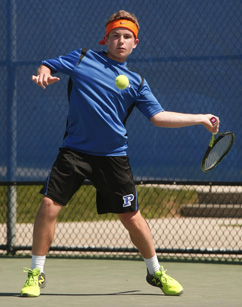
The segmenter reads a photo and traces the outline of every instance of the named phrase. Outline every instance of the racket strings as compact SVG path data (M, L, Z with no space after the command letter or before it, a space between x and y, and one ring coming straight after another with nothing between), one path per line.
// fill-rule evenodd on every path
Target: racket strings
M218 163L226 154L230 148L232 144L233 140L233 135L231 134L227 134L222 137L215 143L206 159L205 164L205 169L208 169L212 167Z

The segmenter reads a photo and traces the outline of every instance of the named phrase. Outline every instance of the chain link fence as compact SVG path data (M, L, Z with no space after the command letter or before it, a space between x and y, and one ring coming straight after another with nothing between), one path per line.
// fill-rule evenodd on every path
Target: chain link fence
M241 192L242 174L241 152L242 148L240 119L242 90L242 2L238 1L147 0L142 1L134 0L113 1L107 0L69 0L48 0L40 2L32 0L0 0L0 7L0 67L1 110L0 117L0 235L0 254L28 255L31 250L33 222L41 200L39 191L51 167L63 138L68 107L67 98L67 76L60 75L61 81L43 91L30 80L41 60L59 56L81 47L102 50L98 43L105 33L105 21L113 13L121 9L135 13L140 22L139 45L129 58L129 66L144 75L158 100L165 110L193 113L212 113L220 116L222 131L232 130L237 138L228 158L210 173L203 173L200 168L201 160L210 138L209 132L200 126L180 129L167 129L155 128L135 109L127 122L129 137L129 155L137 186L140 208L151 229L159 257L165 258L232 261L240 262L242 251L241 241L242 229L242 196ZM96 191L88 181L76 194L65 209L61 211L56 230L56 235L50 250L50 255L128 257L139 257L124 228L113 214L98 217L95 206Z

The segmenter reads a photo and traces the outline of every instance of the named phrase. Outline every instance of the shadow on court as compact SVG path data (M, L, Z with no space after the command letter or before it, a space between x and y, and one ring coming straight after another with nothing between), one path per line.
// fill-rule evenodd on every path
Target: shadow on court
M63 293L59 294L53 293L41 293L41 296L104 296L123 295L141 295L146 296L144 295L159 296L165 296L164 294L144 293L140 293L140 290L131 290L133 291L128 291L113 293L98 293L82 294L75 294ZM20 297L21 299L20 294L18 293L0 293L0 297L3 296L7 296L11 297L13 296ZM23 299L27 299L28 298L21 298Z
M0 306L46 306L110 306L115 307L124 306L126 307L135 306L224 306L228 307L235 306L241 306L242 296L241 292L242 280L242 265L236 265L214 264L190 263L164 263L167 273L178 280L184 286L184 295L177 297L165 296L158 288L150 286L145 280L146 274L145 264L141 261L113 260L59 259L47 259L45 270L47 278L47 287L41 291L41 295L36 298L24 298L20 297L20 291L26 280L26 273L21 272L22 267L30 267L31 259L26 259L0 258Z

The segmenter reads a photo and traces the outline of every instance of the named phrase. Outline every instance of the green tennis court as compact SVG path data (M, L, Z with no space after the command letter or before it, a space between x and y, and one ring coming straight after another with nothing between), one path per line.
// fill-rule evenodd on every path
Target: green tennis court
M117 260L57 259L48 259L45 268L48 283L46 288L42 290L40 298L21 298L19 294L27 275L20 270L25 266L30 267L31 259L0 258L0 285L1 289L0 294L0 306L101 306L192 306L241 306L242 296L241 290L242 282L242 266L238 265L213 264L195 263L180 263L172 262L164 263L164 267L168 270L168 274L177 279L184 286L184 294L179 297L171 297L163 295L159 289L151 286L145 282L146 271L145 264L141 261Z

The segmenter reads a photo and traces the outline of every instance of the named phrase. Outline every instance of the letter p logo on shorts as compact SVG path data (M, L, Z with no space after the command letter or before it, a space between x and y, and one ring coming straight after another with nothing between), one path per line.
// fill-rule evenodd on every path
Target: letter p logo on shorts
M131 203L134 199L134 195L132 194L128 194L130 195L123 196L124 204L123 202L123 207L126 207L131 206Z

